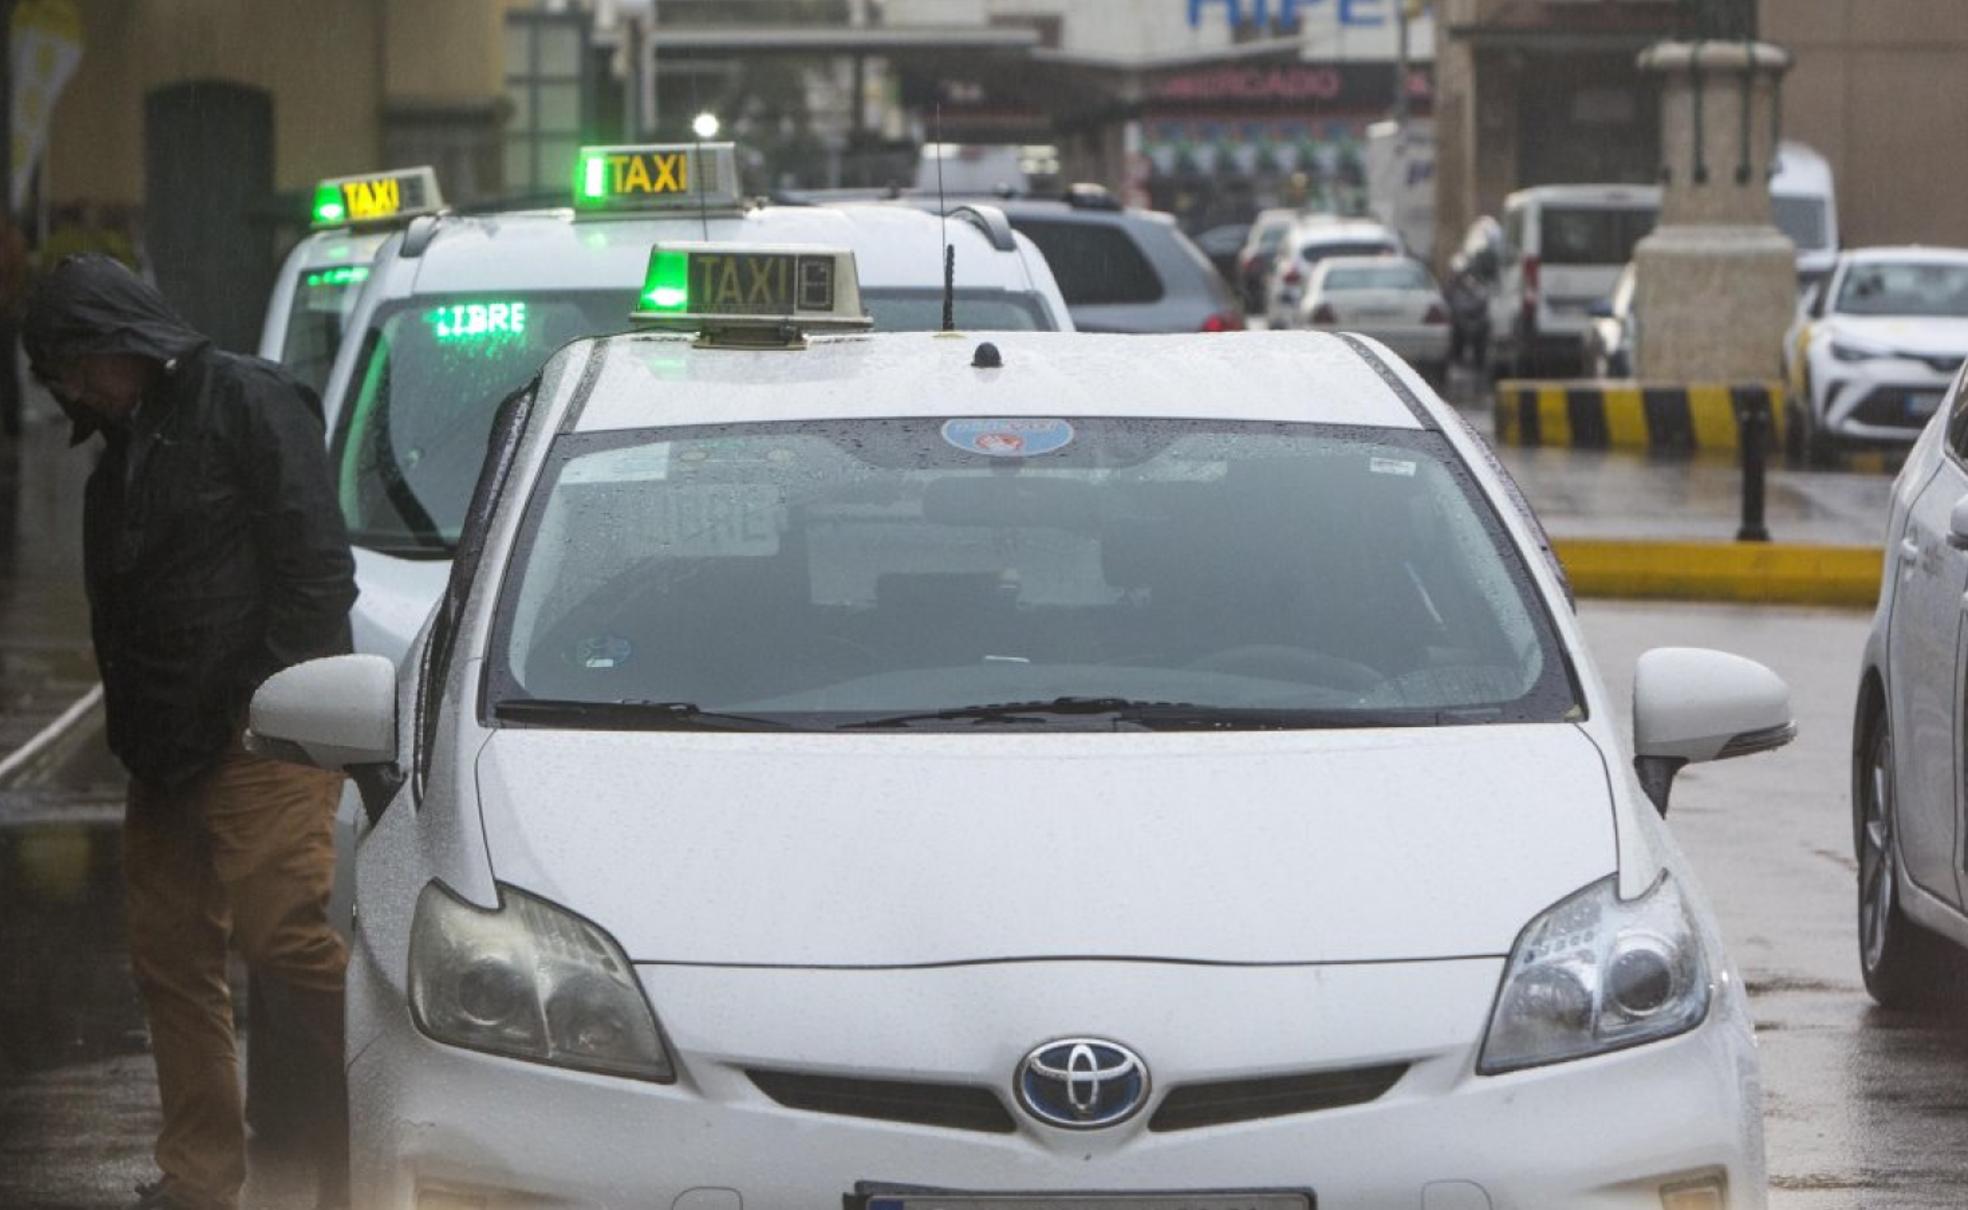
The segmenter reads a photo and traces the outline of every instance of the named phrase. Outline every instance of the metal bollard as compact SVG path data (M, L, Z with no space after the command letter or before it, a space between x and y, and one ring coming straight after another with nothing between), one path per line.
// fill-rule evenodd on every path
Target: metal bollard
M1765 473L1769 447L1770 420L1768 396L1764 395L1739 402L1738 409L1742 496L1741 523L1735 539L1746 542L1769 542L1770 534L1765 523Z

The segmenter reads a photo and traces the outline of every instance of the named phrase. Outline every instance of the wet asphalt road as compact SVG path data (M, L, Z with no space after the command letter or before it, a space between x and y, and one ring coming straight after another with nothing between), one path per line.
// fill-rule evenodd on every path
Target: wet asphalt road
M1588 602L1581 610L1596 660L1621 701L1638 652L1663 643L1717 646L1765 661L1790 680L1802 734L1780 754L1693 769L1677 783L1671 816L1673 829L1699 869L1752 994L1765 1063L1773 1206L1783 1210L1936 1210L1968 1204L1968 1011L1945 1017L1886 1013L1870 1006L1856 974L1846 766L1851 694L1867 618L1854 612ZM114 830L102 823L68 828L48 824L0 831L0 1034L31 1039L0 1096L0 1206L110 1207L147 1171L147 1134L155 1122L140 1026L116 945ZM304 1206L291 1164L268 1163L253 1205Z

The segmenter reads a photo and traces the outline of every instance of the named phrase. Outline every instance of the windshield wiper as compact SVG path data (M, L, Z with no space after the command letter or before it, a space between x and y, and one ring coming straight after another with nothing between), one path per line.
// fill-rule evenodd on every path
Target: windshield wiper
M412 560L439 560L453 558L455 551L451 543L433 534L410 533L400 534L384 534L359 531L350 534L351 545L380 554Z
M939 710L884 716L843 724L841 729L907 728L918 723L1019 724L1045 724L1059 718L1106 716L1108 721L1155 730L1316 730L1439 725L1444 721L1438 711L1382 711L1353 708L1309 708L1218 706L1176 701L1151 701L1109 696L1063 696L1054 699L962 706Z
M519 722L611 730L774 730L791 729L791 723L772 718L704 710L691 702L626 699L614 701L592 701L565 699L507 698L494 703L494 714L499 718Z
M968 705L939 710L884 716L841 725L843 729L904 728L920 722L963 722L975 725L1003 723L1047 723L1058 718L1108 716L1111 721L1149 727L1164 726L1249 726L1253 724L1238 717L1253 712L1181 702L1147 701L1111 696L1063 696L1044 700Z

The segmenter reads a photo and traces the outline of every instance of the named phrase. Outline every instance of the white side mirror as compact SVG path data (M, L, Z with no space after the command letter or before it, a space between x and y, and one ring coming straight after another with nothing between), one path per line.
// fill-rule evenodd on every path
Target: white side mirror
M1696 648L1658 648L1644 653L1638 661L1633 686L1634 761L1644 786L1663 815L1674 774L1686 763L1732 758L1772 750L1790 742L1796 735L1788 685L1760 663L1722 652Z
M341 655L309 661L287 668L262 683L251 702L247 745L250 750L273 757L335 771L351 771L365 767L393 766L396 760L396 671L390 659L373 655Z

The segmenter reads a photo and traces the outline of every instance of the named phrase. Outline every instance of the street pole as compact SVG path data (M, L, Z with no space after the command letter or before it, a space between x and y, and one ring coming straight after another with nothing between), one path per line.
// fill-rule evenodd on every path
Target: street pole
M13 147L12 103L14 87L12 72L11 29L15 0L0 0L0 207L0 238L5 238L13 231L16 220L12 197ZM22 403L16 355L17 333L12 307L18 299L0 299L0 432L10 438L18 438L22 425Z
M1409 33L1408 0L1397 0L1394 5L1397 37L1395 86L1393 118L1404 137L1409 111L1407 83L1409 72ZM1401 145L1405 151L1405 141Z

